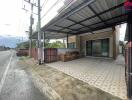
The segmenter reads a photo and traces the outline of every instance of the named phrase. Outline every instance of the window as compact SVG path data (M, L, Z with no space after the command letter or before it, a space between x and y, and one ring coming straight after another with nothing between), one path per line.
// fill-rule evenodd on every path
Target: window
M68 43L68 48L73 48L71 49L76 48L76 46L75 42L71 43Z

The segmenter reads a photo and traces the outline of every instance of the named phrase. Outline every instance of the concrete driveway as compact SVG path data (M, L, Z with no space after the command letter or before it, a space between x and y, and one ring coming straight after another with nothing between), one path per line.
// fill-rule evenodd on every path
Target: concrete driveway
M125 75L125 70L124 63L122 63L123 59L122 56L117 58L120 58L115 61L111 59L97 58L83 58L66 62L60 62L62 61L47 64L47 65L63 72L69 75L85 82L102 90L107 92L111 94L119 97L123 99L126 99L126 92Z

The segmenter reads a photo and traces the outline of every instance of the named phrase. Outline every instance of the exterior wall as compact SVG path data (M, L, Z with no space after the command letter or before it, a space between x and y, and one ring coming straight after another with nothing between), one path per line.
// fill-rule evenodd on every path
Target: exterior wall
M68 39L68 43L71 43L76 42L76 36L69 36Z
M80 52L80 36L78 35L74 36L76 35L68 37L68 43L75 43L77 50L78 48Z
M116 28L110 28L102 30L101 30L94 32L96 34L87 33L82 35L70 36L68 39L68 43L72 43L74 42L76 43L76 47L80 52L82 56L86 56L86 41L91 40L104 39L109 38L109 57L116 59L117 55L118 57L119 51L119 34L120 36L119 30L119 26L114 27Z
M79 49L75 49L63 48L59 48L57 50L59 55L60 54L64 54L69 51L71 52L72 51L79 51Z
M110 37L109 47L110 45L109 52L109 57L113 57L113 37Z
M78 34L76 37L76 48L78 48L80 52L80 46L81 41L80 40L80 36Z
M119 52L119 43L120 39L119 41L120 33L120 25L119 25L115 27L116 37L115 35L116 39L115 41L116 43L116 49L115 47L116 51L116 57L115 58L118 56Z
M82 56L86 56L86 41L90 40L94 40L101 39L109 38L109 44L110 42L109 47L109 57L113 57L113 36L112 32L113 34L112 28L111 30L103 32L98 32L100 33L96 32L95 34L92 34L80 36L80 38L81 44L80 42L81 46L80 44L80 49Z

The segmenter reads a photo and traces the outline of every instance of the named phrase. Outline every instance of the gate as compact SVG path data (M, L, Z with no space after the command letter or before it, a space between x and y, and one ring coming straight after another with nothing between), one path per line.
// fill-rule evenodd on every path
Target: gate
M44 55L46 64L47 63L53 62L57 61L58 57L57 50L56 48L45 48L44 50L45 54Z

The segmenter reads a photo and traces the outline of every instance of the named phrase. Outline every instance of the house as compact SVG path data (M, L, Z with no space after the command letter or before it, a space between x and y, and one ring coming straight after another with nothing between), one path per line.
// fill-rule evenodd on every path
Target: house
M66 38L68 50L64 50L62 51L67 51L69 50L72 51L69 49L75 49L79 51L82 57L83 56L89 56L102 57L106 57L115 59L118 55L119 51L119 26L116 25L118 25L126 22L127 18L126 13L124 9L124 4L125 0L120 1L113 3L113 1L112 0L108 1L104 0L96 0L98 1L92 0L84 0L80 1L78 0L74 0L69 5L70 0L69 1L65 1L64 4L66 6L62 6L58 11L59 14L45 25L41 27L42 35L41 34L42 39L57 39ZM36 31L32 36L33 39L37 39L38 35ZM41 20L43 24L44 19L42 18ZM43 15L43 8L42 10L42 17ZM40 53L39 49L37 54ZM61 50L57 50L60 51L61 51Z
M70 4L65 2L64 1L64 6L61 8L64 8L60 10L58 15L45 25L41 27L42 35L41 33L42 37L43 40L48 39L53 39L66 38L67 46L67 48L63 49L58 49L58 54L60 53L64 53L74 51L79 51L80 55L83 57L89 56L98 57L104 57L116 59L119 53L119 26L116 26L127 22L128 14L129 13L125 11L124 6L124 2L127 0L119 0L115 1L111 0L72 0L75 2ZM70 67L68 68L72 68L74 66L78 66L80 68L78 69L79 73L76 75L80 74L80 69L81 69L84 64L84 60L86 65L88 64L86 59L81 59L81 61L73 61L74 65L71 61L69 65ZM120 69L124 67L120 67L116 73L115 68L119 68L117 67L109 66L110 68L106 70L105 69L107 66L106 64L103 70L102 66L99 66L102 71L98 73L102 73L97 77L99 78L101 77L104 70L109 72L110 69L112 69L110 77L113 73L118 74L117 72L121 71ZM38 35L36 31L32 36L32 38L36 39L37 41ZM125 76L122 76L122 82L115 82L120 83L124 83L125 85L125 80L123 77ZM119 76L120 77L125 72L125 68L124 68ZM40 55L40 47L39 47L37 53L39 57ZM95 74L99 69L94 66L95 70ZM41 54L45 55L45 54L44 50L41 50ZM44 59L38 57L38 61L40 59L44 61ZM59 66L63 64L61 63L60 63L56 66ZM65 69L66 68L68 67L64 62L63 65L66 65ZM84 67L86 68L92 66L91 65L87 66ZM112 79L110 82L106 83L106 85L112 81ZM41 19L42 22L45 19ZM59 68L63 70L63 67ZM94 77L92 75L92 77L90 80ZM74 72L75 73L74 71L70 73L70 74ZM106 89L109 91L109 88ZM86 79L84 76L84 80ZM113 89L110 90L114 90L114 87ZM88 78L90 74L89 73ZM112 77L115 78L115 76ZM77 68L73 69L74 70ZM87 71L89 70L88 68ZM124 90L123 88L122 91Z
M115 26L117 27L115 29L109 28L93 32L95 33L93 34L86 33L82 35L72 36L71 35L68 39L68 48L75 48L79 49L80 52L82 56L88 56L103 57L107 57L116 59L117 56L119 52L119 34L120 34L118 30L119 30L119 26Z

